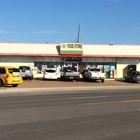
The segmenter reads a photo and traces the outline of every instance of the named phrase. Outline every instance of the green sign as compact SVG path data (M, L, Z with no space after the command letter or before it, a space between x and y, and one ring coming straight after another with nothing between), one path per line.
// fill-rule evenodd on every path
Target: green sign
M78 55L82 55L83 53L83 44L81 43L61 43L60 46L60 54L65 54L63 55L67 54L70 55L68 54L72 54L75 55L73 54Z

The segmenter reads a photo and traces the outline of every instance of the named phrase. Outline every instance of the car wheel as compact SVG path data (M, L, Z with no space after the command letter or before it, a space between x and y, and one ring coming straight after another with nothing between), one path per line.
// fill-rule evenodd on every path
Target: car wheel
M104 82L106 80L102 79L101 82Z
M129 82L132 83L132 79L130 77Z
M125 82L127 82L127 79L125 77Z
M87 78L84 76L85 77L83 78L86 82Z
M3 81L4 80L0 79L0 87L3 87L4 85Z
M29 77L30 82L32 79L32 77Z
M76 79L77 83L79 80L80 79Z
M63 77L63 81L65 81L65 77Z
M91 80L89 76L87 79L88 82L92 81L92 78Z
M14 84L11 86L16 87L18 86L18 84Z
M60 78L61 82L63 79L62 75Z

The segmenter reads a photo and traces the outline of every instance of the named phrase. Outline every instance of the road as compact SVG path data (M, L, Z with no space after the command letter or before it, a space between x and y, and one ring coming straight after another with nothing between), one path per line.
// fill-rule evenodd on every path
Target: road
M139 140L140 138L140 88L132 89L131 88L125 89L109 89L104 89L82 90L68 91L51 91L46 92L43 90L39 92L18 92L0 94L0 140Z

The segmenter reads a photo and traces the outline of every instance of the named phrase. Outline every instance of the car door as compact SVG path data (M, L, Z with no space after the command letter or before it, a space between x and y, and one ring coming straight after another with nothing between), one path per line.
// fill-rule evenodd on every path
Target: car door
M129 80L131 76L130 72L128 72L125 77L126 77L126 80Z
M6 82L6 72L5 68L0 68L0 77L3 81L5 85Z

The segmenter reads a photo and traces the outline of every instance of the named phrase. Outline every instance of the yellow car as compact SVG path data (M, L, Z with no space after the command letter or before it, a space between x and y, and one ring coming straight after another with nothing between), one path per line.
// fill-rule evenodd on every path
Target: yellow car
M0 87L4 86L5 85L13 85L11 86L16 87L19 85L17 84L22 84L23 80L19 69L17 68L5 66L0 66Z

